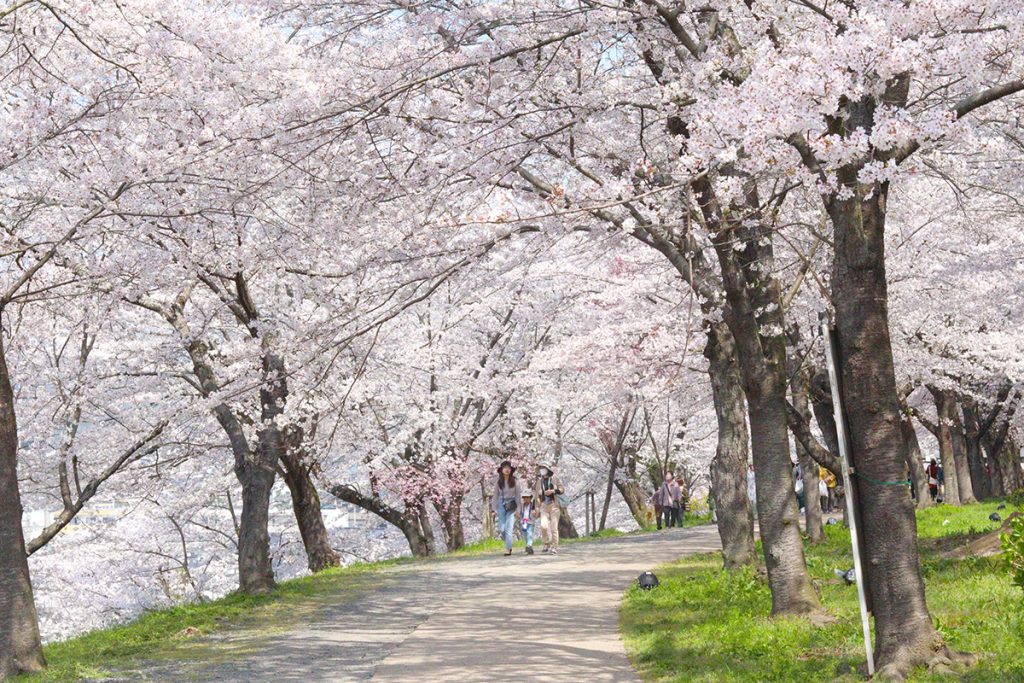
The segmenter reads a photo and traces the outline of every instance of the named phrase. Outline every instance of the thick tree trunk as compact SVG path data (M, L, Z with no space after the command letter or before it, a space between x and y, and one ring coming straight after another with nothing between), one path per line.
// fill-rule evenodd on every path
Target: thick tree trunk
M647 508L643 492L637 482L633 479L622 481L616 478L615 485L620 493L638 526L642 529L648 524L647 512Z
M799 515L793 487L792 466L789 457L789 440L784 391L773 391L763 396L754 391L747 394L756 487L756 501L760 531L772 596L772 614L800 614L818 611L820 605L807 572L799 526Z
M13 393L5 356L2 334L0 334L0 680L20 672L38 672L45 667L23 534L22 519L23 513L17 476L18 435Z
M947 652L928 612L920 566L914 508L904 486L882 484L906 478L906 451L889 329L884 244L884 226L887 185L864 186L857 181L857 167L841 169L838 182L854 191L850 198L829 197L826 203L835 234L834 266L832 284L840 351L839 367L852 451L852 463L858 475L858 489L863 525L866 583L872 597L875 620L876 658L882 676L902 678L913 665L932 662L938 652ZM865 125L858 119L842 125Z
M958 482L958 469L955 464L956 458L956 450L954 446L953 415L948 393L932 386L927 386L935 402L937 418L933 433L938 443L940 463L943 469L943 502L950 505L960 506L960 488Z
M340 555L331 547L329 537L321 510L321 499L310 474L310 467L303 460L303 450L289 438L290 442L284 452L281 461L284 479L291 494L293 510L306 552L309 569L313 572L340 565Z
M580 535L575 526L567 506L560 506L559 529L559 539L578 538Z
M1019 444L1012 438L1007 438L1001 451L1003 456L1000 460L1005 468L1003 471L1004 484L1013 487L1007 493L1012 493L1024 489L1024 470L1022 470L1020 454L1021 448Z
M724 565L727 569L754 564L755 556L751 503L747 495L747 476L748 436L745 403L731 335L722 323L710 325L704 353L709 362L709 372L718 427L716 454L711 465L712 490L717 517L717 526L722 545Z
M972 487L972 493L976 500L987 499L991 494L991 486L984 462L982 450L982 436L977 404L973 401L960 401L967 457L967 461Z
M977 503L972 482L972 476L966 437L960 417L955 396L950 391L947 398L954 460L957 487L961 504Z
M727 302L723 317L734 338L747 403L756 487L756 503L774 615L815 613L822 609L807 570L799 524L799 515L793 485L786 397L788 383L783 319L780 288L772 273L773 262L770 233L762 226L750 227L747 222L733 222L718 204L710 180L705 177L694 184L720 266ZM746 192L751 210L757 211L756 188L748 182ZM756 213L749 221L757 221Z

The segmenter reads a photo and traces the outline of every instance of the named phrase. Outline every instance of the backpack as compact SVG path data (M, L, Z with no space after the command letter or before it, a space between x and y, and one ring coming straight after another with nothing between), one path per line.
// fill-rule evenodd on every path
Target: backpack
M645 590L650 590L658 586L660 583L654 573L649 571L644 571L637 579L637 583L640 589Z

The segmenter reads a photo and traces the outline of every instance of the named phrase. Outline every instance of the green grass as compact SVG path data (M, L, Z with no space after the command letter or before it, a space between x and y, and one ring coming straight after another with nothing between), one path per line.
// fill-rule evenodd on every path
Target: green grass
M661 585L650 593L631 588L625 596L621 618L627 650L644 679L657 682L796 681L861 681L855 670L865 662L855 586L847 586L834 576L833 569L850 567L849 532L841 526L830 526L824 543L807 549L808 565L825 605L837 621L819 628L802 619L770 619L770 594L765 580L751 568L730 572L722 571L719 553L691 557L656 569ZM1024 592L1012 585L1005 565L997 558L972 558L960 561L941 559L939 548L999 526L987 517L999 504L994 502L957 508L942 506L919 513L923 570L929 607L941 633L952 648L980 654L981 660L954 680L979 681L1024 681ZM919 670L910 679L918 682L948 680ZM1011 509L1000 512L1005 519Z
M77 681L83 678L101 678L130 668L140 660L202 659L209 661L246 654L239 646L226 642L205 645L195 637L235 628L256 632L270 640L274 634L292 627L327 603L335 604L370 584L369 575L376 571L401 564L445 561L500 552L504 545L499 539L487 539L467 545L452 553L424 559L405 557L326 570L314 575L281 582L274 592L256 596L233 594L217 600L146 612L131 623L90 632L78 637L44 646L48 667L42 674L15 677L19 683L43 683ZM561 541L567 544L626 535L621 531L609 529L589 536ZM515 547L522 548L524 542L518 541ZM253 647L251 638L247 647Z

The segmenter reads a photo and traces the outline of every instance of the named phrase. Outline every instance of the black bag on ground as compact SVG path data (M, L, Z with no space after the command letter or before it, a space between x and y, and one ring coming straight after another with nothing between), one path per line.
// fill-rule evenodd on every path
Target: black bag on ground
M658 586L660 582L652 571L644 571L637 579L638 586L643 590L650 590Z

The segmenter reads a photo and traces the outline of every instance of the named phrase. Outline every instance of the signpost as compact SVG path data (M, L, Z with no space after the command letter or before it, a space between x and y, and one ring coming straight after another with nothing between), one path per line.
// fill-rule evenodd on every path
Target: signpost
M855 471L850 462L850 448L843 406L838 360L839 350L838 341L834 327L830 324L822 323L822 335L825 340L828 373L830 382L844 487L846 493L847 517L850 525L852 549L860 609L864 641L869 676L874 674L873 649L871 639L869 610L866 591L867 583L860 552L859 521L856 497L856 489L851 478Z

